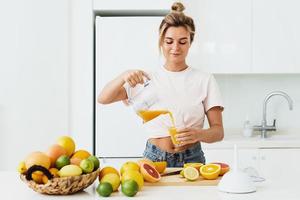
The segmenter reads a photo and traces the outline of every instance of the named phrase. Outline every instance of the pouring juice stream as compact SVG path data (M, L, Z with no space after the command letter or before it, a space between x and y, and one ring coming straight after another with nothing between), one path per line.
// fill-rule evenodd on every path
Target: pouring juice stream
M144 124L145 123L157 117L162 114L169 114L171 121L172 125L173 126L168 129L170 130L168 130L171 137L171 139L174 145L176 145L181 144L176 140L175 135L177 134L177 130L176 130L174 118L171 112L167 110L140 110L136 113L143 119Z

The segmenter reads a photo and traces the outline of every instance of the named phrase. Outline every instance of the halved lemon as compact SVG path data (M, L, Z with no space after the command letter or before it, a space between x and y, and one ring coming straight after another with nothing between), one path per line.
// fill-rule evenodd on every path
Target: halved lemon
M186 179L190 181L194 181L194 180L198 179L199 175L199 172L196 168L188 166L189 167L184 168L183 170L183 174Z
M200 173L205 179L214 180L212 179L217 179L221 171L221 166L217 164L206 164L208 165L204 165L200 167Z
M202 165L203 167L203 164L201 163L185 163L183 167L185 168L189 166L192 167L196 168L198 171Z

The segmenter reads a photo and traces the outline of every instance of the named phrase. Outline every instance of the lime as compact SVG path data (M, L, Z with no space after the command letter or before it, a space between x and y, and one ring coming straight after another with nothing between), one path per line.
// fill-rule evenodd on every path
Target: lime
M196 168L188 166L189 167L184 168L183 171L184 177L190 181L194 181L194 180L198 179L199 175L199 172Z
M83 171L85 173L89 173L93 171L94 169L94 165L93 161L88 159L85 159L80 162L80 167Z
M111 184L113 188L113 191L117 191L119 187L120 183L120 179L119 175L118 175L114 173L109 173L102 177L101 181L100 179L101 184L103 182L107 182Z
M94 165L94 170L98 169L100 165L99 159L95 156L91 156L87 158L92 161L93 161Z
M101 196L106 197L110 196L113 191L113 188L111 184L107 182L103 182L101 183L100 183L96 189L97 193Z
M59 157L56 161L56 168L59 169L60 169L65 166L70 164L70 159L67 155L63 155Z
M124 181L121 186L122 193L127 196L130 197L131 197L135 196L139 189L139 187L136 181L132 180L133 179L129 179L125 181Z

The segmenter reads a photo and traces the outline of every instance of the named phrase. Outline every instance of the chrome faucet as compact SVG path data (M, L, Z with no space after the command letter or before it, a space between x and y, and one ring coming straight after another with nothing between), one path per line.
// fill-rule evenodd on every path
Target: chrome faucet
M275 120L274 118L273 125L267 125L266 115L267 105L268 102L270 98L277 95L282 96L287 100L289 105L289 109L292 110L293 108L293 102L289 95L284 92L280 91L274 91L270 93L265 97L263 104L263 116L261 125L257 126L253 126L253 130L257 131L261 131L261 137L263 138L267 138L267 131L276 131L276 118Z

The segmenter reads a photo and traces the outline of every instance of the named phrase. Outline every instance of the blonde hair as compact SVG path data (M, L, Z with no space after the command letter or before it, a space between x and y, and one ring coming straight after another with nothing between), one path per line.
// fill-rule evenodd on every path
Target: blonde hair
M159 50L166 32L169 27L185 27L188 32L189 32L190 36L190 43L192 43L194 38L195 31L195 27L193 19L190 17L185 15L183 12L185 8L183 4L179 2L174 2L171 8L171 12L167 15L165 17L162 21L159 27Z

